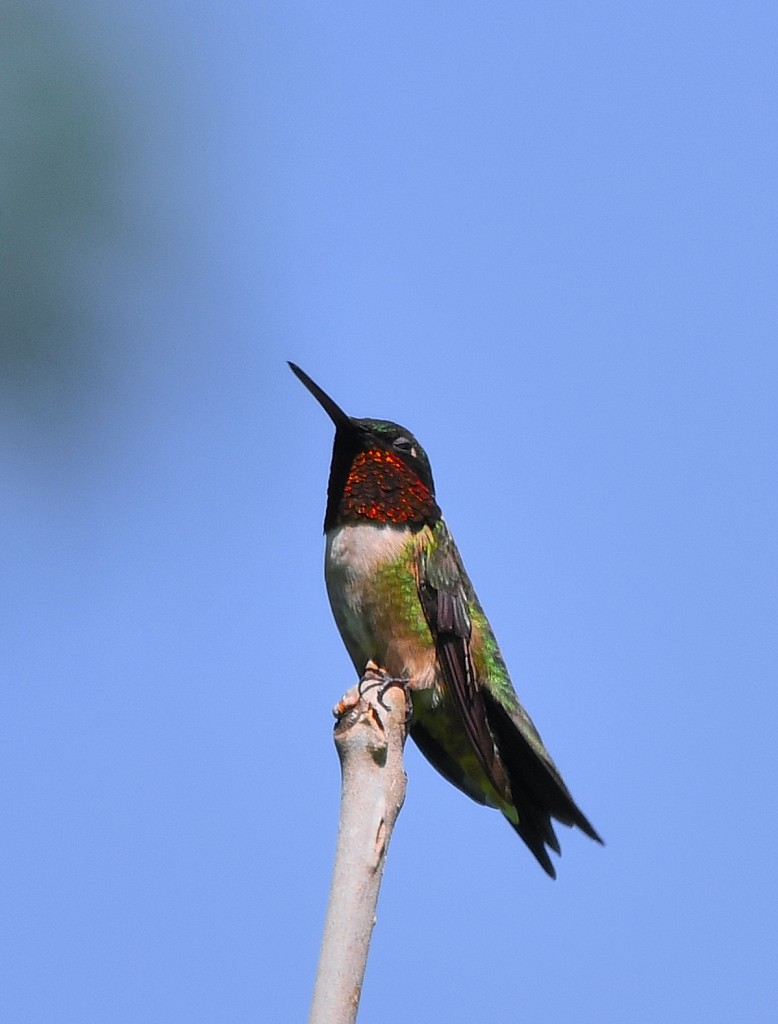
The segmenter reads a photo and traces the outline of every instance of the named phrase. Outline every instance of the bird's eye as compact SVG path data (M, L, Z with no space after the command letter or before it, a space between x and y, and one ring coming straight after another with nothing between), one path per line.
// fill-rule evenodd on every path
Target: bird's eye
M394 445L395 449L405 454L409 454L415 456L416 452L412 441L408 438L404 436L400 436L394 440Z

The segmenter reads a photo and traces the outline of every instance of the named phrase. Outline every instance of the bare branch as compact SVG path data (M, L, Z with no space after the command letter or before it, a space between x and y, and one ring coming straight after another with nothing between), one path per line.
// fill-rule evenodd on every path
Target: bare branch
M403 750L407 729L407 697L404 687L391 680L370 662L359 685L345 695L334 710L337 720L334 736L342 771L341 807L336 857L309 1024L353 1024L356 1018L387 849L405 795L406 779L403 767Z

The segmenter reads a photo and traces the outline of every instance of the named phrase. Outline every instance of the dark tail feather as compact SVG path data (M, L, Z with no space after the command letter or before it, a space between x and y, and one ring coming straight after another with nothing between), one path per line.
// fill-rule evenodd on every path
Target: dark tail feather
M537 823L529 824L527 816L518 825L507 819L534 856L540 865L552 879L557 879L556 870L550 858L545 845L546 840L541 838L539 830L535 827ZM553 848L559 854L558 843Z
M602 844L602 839L578 807L553 764L536 751L505 708L484 689L483 693L489 726L493 734L500 757L508 776L513 799L520 821L513 826L546 872L553 878L557 876L547 852L546 845L559 854L560 847L551 822L551 817L568 826L577 826L592 839Z

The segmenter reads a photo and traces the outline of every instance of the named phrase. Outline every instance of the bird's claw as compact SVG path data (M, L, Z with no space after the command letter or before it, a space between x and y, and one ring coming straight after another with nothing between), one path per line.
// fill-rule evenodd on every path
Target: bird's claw
M399 687L403 690L406 700L405 726L408 727L412 719L413 709L409 679L390 676L371 661L366 665L363 675L358 684L350 689L333 708L333 716L339 719L355 708L359 701L371 690L377 690L377 701L387 711L391 710L385 701L384 696L391 687Z
M373 662L369 661L366 666L364 673L357 687L360 698L366 692L372 689L378 689L377 700L385 710L391 710L383 699L388 690L394 687L402 688L406 701L406 711L405 726L410 723L413 711L409 682L407 678L389 676L385 671L381 669Z

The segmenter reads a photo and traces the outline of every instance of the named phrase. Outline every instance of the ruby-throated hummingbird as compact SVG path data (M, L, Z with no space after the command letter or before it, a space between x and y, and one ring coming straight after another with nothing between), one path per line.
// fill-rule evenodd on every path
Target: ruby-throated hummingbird
M561 852L550 819L579 828L598 843L603 841L575 803L513 687L500 650L436 502L431 468L425 450L408 430L390 421L350 418L311 378L292 362L289 367L329 414L336 429L324 526L326 537L325 580L334 618L357 672L361 675L370 660L392 677L406 680L412 703L411 736L432 765L447 779L475 801L500 809L551 878L556 874L546 847Z

